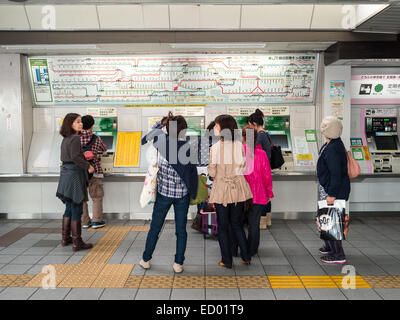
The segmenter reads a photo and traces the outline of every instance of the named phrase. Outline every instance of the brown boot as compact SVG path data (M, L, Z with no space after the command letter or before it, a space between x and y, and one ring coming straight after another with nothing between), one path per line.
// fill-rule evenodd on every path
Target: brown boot
M270 213L269 211L266 215L266 224L269 229L272 225L271 219L272 215L271 211Z
M66 246L72 243L71 230L71 218L67 217L63 217L62 224L62 246Z
M73 245L72 249L75 251L83 250L92 248L94 246L90 243L84 243L81 237L81 219L73 221L72 219L71 224L71 229Z
M267 229L267 217L265 216L261 216L260 221L260 229L263 230Z

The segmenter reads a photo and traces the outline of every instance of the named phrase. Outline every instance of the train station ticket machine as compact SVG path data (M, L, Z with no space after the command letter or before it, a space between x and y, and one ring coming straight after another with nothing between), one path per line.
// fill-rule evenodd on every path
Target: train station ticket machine
M398 126L397 117L376 117L372 116L365 116L365 125L367 142L374 168L374 172L400 172L400 145L398 135Z

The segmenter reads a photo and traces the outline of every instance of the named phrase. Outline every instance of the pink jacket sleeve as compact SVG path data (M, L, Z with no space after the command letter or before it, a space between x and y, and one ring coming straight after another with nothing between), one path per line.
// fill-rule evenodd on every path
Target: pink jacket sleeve
M272 176L270 164L267 156L265 152L263 152L263 165L265 174L261 176L263 176L265 188L267 190L267 194L268 200L269 200L275 197L274 196L272 189L273 189Z

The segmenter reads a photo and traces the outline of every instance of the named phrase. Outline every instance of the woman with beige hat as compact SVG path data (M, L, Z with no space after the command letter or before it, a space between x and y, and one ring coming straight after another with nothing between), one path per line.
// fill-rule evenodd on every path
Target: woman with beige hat
M322 121L320 127L322 135L324 135L326 142L321 148L319 153L319 157L317 165L317 172L319 183L319 200L326 200L328 205L333 204L335 200L348 200L350 192L350 180L348 175L346 149L340 137L341 136L343 127L341 122L337 117L331 116L327 116ZM325 245L318 251L322 254L321 261L331 264L345 264L346 260L341 240L331 241L325 240Z

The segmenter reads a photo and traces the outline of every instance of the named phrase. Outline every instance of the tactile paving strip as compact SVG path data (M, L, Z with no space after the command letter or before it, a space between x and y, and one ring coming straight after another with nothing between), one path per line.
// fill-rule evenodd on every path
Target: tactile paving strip
M150 226L148 225L146 226L132 226L131 230L129 231L134 232L146 232L150 230Z
M173 288L205 288L206 284L205 277L203 276L175 276L173 284Z
M77 265L69 264L64 265L62 264L53 264L47 266L56 268L55 269L55 279L56 285L59 285L69 274L73 272ZM50 267L45 274L41 272L34 276L30 281L25 284L25 287L42 287L42 281L44 277L49 276L51 276L50 271ZM50 279L47 277L47 283L49 284Z
M14 282L13 282L8 286L13 287L24 287L28 282L32 280L33 277L35 277L35 275L19 275Z
M115 264L111 264L105 266L94 282L91 287L104 288L123 288L133 268L134 264L120 265Z
M237 283L239 288L271 288L271 285L269 281L267 276L236 276Z
M300 276L300 280L301 280L305 288L337 288L337 286L335 282L328 276Z
M237 288L238 286L235 276L206 276L206 287L209 288Z
M0 287L7 287L9 286L17 279L19 275L15 275L1 274L0 277Z
M349 276L331 276L332 279L340 289L341 288L345 287L343 285L349 286L351 285ZM355 288L371 288L371 286L360 276L355 276ZM343 284L343 279L346 277L346 278Z
M400 288L400 276L398 280L393 276L363 276L363 277L368 284L373 288Z
M268 278L272 288L289 288L287 289L294 288L304 288L304 287L299 277L295 276L268 276Z
M140 284L140 288L172 288L174 276L144 276Z
M97 278L97 275L90 276L88 275L69 275L57 286L59 287L72 288L89 288Z
M143 278L143 276L129 276L126 282L125 283L124 288L139 288L140 286L140 284Z

